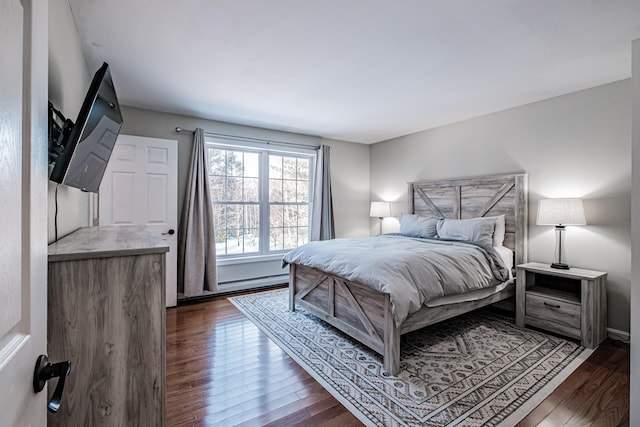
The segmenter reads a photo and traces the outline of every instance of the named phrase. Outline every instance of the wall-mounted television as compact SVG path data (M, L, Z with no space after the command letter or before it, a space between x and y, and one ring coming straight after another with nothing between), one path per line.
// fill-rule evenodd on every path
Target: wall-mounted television
M108 63L104 63L95 74L78 115L75 123L71 122L63 117L57 117L66 123L57 132L59 140L52 143L52 114L50 114L49 159L55 163L49 180L80 189L87 192L98 192L101 181L112 151L121 128L123 120L109 68ZM60 112L54 109L58 116L62 116Z

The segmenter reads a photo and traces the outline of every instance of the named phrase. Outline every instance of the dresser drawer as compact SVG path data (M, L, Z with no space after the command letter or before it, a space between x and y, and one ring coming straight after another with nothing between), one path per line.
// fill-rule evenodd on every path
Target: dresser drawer
M580 303L556 298L548 295L540 294L533 292L527 292L525 299L525 323L530 325L535 326L576 338L580 338L581 334Z

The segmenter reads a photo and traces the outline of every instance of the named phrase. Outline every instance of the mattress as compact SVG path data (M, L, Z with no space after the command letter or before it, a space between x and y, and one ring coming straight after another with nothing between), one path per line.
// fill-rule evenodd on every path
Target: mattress
M500 255L509 271L509 279L506 281L494 286L486 288L470 291L466 293L446 296L438 297L426 302L425 305L429 307L434 307L484 299L505 289L510 284L514 282L512 271L513 269L513 251L506 247L503 246L494 248Z

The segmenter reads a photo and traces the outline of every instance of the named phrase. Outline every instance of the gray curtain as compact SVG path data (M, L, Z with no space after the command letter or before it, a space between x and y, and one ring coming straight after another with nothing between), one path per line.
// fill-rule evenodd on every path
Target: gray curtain
M323 145L319 148L316 160L312 206L312 214L311 241L325 240L334 239L335 233L331 188L330 159L330 146Z
M190 167L178 237L178 292L182 292L187 297L202 295L205 290L213 290L217 282L215 244L215 238L213 220L213 215L209 185L204 136L204 130L198 127L195 132Z

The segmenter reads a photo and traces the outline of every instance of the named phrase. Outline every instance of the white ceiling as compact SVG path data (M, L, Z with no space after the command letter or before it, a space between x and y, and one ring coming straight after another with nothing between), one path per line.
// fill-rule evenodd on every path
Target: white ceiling
M110 64L120 103L130 106L363 143L372 143L629 77L631 73L631 40L640 37L640 0L632 0L286 0L69 0L89 67L94 72L104 60Z

